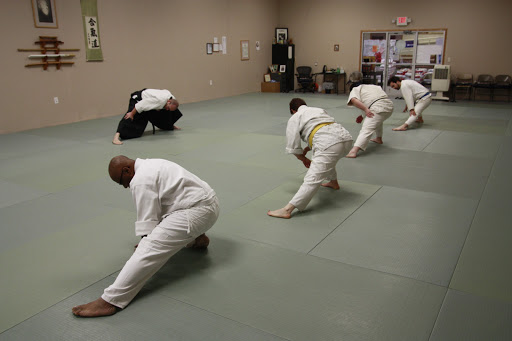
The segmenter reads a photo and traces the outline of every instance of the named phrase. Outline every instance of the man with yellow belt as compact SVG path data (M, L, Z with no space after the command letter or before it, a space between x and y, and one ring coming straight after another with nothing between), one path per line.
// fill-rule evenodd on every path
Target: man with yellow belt
M296 207L300 211L305 209L320 186L328 187L336 190L340 188L337 179L336 164L351 148L353 139L349 132L339 124L321 108L308 107L302 98L293 98L289 105L292 117L288 121L286 133L287 143L286 152L295 155L308 169L301 187L289 203L285 207L266 213L270 216L287 219L291 218L291 214ZM305 156L311 149L314 155L311 160ZM301 140L309 144L302 150ZM322 184L323 180L328 182Z

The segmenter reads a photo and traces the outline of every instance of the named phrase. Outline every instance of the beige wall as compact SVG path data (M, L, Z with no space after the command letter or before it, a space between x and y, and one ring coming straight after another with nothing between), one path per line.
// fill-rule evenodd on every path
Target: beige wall
M56 0L59 29L43 29L34 27L30 0L0 0L0 27L4 33L2 38L3 54L0 65L2 102L0 133L14 132L41 127L121 114L126 109L128 93L144 87L167 88L184 103L259 91L262 77L271 61L271 41L276 27L288 27L290 36L296 45L296 65L312 65L318 61L317 73L325 63L330 67L341 66L348 72L359 69L360 30L392 30L398 28L390 21L397 16L407 16L413 19L408 29L448 28L446 56L451 58L452 72L512 74L509 60L512 50L508 37L512 31L512 0L435 0L423 1L397 0L196 0L97 0L104 62L85 62L84 41L79 0ZM16 52L17 48L30 48L39 35L54 35L65 42L64 47L81 49L74 60L76 65L61 70L25 68L29 53ZM205 55L205 44L225 35L228 40L228 54ZM241 61L239 41L250 39L250 61ZM262 49L256 52L254 44L258 39ZM333 44L340 44L340 52L333 52ZM53 104L53 97L59 97L60 104Z
M2 102L0 133L14 132L35 128L121 114L127 108L129 93L144 87L169 89L182 103L192 102L259 91L261 81L271 58L271 43L278 20L278 0L98 0L98 13L104 62L86 62L80 4L80 0L56 0L59 29L35 28L30 0L0 0L0 27L3 34L2 43L4 47L2 61L0 65ZM51 67L46 72L39 68L24 68L29 61L27 52L17 52L17 48L31 48L40 35L58 36L64 43L63 48L81 48L73 60L75 65L57 70ZM219 53L206 56L206 43L217 37L220 42L222 35L227 37L228 46L226 55ZM240 40L250 40L250 61L240 61ZM256 51L254 44L258 39L262 45L260 51ZM60 104L54 104L53 97L59 97Z
M405 29L447 28L446 57L450 57L451 61L445 63L452 66L452 73L460 72L477 74L488 73L493 75L502 74L512 74L512 65L509 60L512 53L512 45L508 42L512 29L512 0L434 0L422 1L400 0L367 0L363 1L343 0L280 0L281 9L279 21L280 26L289 28L289 34L296 45L296 65L313 65L318 61L318 66L314 68L314 72L320 72L324 64L331 68L340 65L348 73L359 69L360 34L361 30L403 30L390 22L398 16L406 16L412 18L412 22ZM333 44L340 44L340 52L333 52Z

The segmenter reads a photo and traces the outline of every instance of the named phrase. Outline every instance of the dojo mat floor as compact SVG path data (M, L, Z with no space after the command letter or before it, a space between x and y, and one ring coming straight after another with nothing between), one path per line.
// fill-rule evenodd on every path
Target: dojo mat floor
M354 122L360 111L346 107L347 95L255 93L181 105L184 116L178 123L182 131L151 133L149 126L143 138L126 141L122 147L110 143L125 104L120 102L118 116L9 134L0 135L0 206L1 228L0 249L0 340L433 340L512 340L512 179L512 104L479 102L434 103L424 112L425 122L422 128L396 133L390 129L405 121L404 100L395 100L395 113L385 122L384 145L370 144L366 152L355 159L343 159L337 164L341 191L321 188L305 212L295 213L290 221L268 217L266 211L284 206L301 184L306 170L293 156L284 153L286 123L289 117L288 102L295 96L303 97L310 106L323 107L356 138L361 127ZM209 233L212 242L206 253L185 249L167 262L127 308L110 317L88 319L73 317L71 307L97 299L105 287L111 284L138 242L134 234L135 213L130 192L111 181L106 170L110 158L120 153L133 158L165 158L178 163L208 182L216 191L221 203L221 217Z

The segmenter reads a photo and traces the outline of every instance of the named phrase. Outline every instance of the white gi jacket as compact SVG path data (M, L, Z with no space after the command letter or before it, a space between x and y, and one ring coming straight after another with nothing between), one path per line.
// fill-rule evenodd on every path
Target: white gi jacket
M136 103L135 107L138 113L141 113L146 111L155 110L159 110L163 108L166 104L168 100L174 98L170 91L166 90L151 89L147 89L142 92L142 100Z
M148 235L163 218L175 211L210 204L210 201L215 200L215 192L207 183L177 164L167 160L159 159L136 159L135 166L135 174L130 183L130 188L135 203L137 214L137 220L135 223L136 236Z
M334 118L328 115L324 109L303 105L298 108L296 113L292 115L288 122L286 132L287 143L286 148L286 152L290 154L302 154L303 150L301 146L301 140L307 143L309 135L318 124L325 123L331 123L335 122ZM323 150L333 145L338 143L352 140L352 137L348 131L339 124L335 123L321 129L322 132L328 131L328 135L317 132L318 136L327 136L318 141L315 136L313 148Z
M353 88L349 95L347 103L350 106L354 106L351 102L352 98L356 98L360 101L374 113L389 112L393 112L393 103L388 97L386 93L380 86L371 84L363 84Z
M414 108L417 101L421 98L426 94L429 93L429 90L417 82L412 80L402 80L400 89L406 103L408 109L410 110Z

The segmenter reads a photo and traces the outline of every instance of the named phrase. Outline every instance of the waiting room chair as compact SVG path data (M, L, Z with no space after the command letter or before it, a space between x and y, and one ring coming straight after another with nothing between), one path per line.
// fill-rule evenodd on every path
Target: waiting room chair
M474 101L478 91L479 90L484 89L488 90L491 102L493 98L493 96L494 78L490 75L486 74L482 74L478 76L476 81L473 85L473 99Z
M508 75L497 75L495 78L494 91L493 95L493 99L500 90L502 90L506 91L507 97L507 101L510 102L510 100L512 89L512 77ZM498 90L498 92L495 91Z
M453 85L453 90L454 94L453 96L454 100L455 100L457 93L461 90L464 92L465 96L464 98L471 99L471 94L473 83L473 74L464 73L462 74L457 74Z
M315 90L315 82L313 78L312 72L312 68L308 66L300 66L296 68L297 72L297 81L300 86L301 87L295 91L300 91L304 92L309 91L314 92Z

